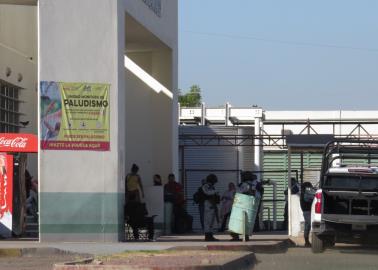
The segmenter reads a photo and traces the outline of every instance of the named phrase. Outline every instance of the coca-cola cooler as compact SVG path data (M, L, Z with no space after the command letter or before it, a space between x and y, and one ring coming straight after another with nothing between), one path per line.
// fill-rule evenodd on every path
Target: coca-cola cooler
M26 192L25 173L26 169L27 153L34 153L38 151L37 137L32 134L22 134L0 133L0 236L7 238L14 236L21 236L24 231L24 219L26 215Z
M6 153L0 153L0 236L7 238L12 236L13 217L13 155L9 155Z

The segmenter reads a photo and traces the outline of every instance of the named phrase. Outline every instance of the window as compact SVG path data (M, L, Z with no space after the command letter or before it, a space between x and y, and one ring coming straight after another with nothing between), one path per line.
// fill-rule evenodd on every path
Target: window
M331 188L337 190L337 189L344 190L350 190L373 191L378 191L378 175L376 174L355 175L351 174L347 174L345 175L329 175L326 180L323 187L326 188Z
M20 114L19 110L19 106L20 100L18 99L19 95L20 88L16 86L10 84L4 81L0 80L0 132L7 133L18 133L20 128L19 123Z

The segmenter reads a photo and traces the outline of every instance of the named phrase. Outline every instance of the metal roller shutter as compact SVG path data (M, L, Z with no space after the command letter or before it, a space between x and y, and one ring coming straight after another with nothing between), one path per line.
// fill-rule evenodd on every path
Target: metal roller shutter
M253 147L223 146L191 146L184 149L180 148L180 169L184 168L184 180L185 194L187 201L187 211L193 218L193 229L197 231L201 230L198 208L198 205L193 202L193 195L201 184L201 180L206 178L208 174L213 173L217 175L218 179L216 187L221 196L227 189L230 182L237 184L239 177L239 171L253 168ZM224 127L200 126L198 127L180 127L180 134L215 135L233 135L253 133L253 128Z

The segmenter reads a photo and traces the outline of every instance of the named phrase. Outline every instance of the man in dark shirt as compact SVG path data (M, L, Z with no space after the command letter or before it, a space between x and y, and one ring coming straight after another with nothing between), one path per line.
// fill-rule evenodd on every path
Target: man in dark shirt
M185 208L185 203L184 190L181 184L177 183L175 180L175 174L169 174L168 179L168 183L164 185L164 203L172 203L172 214L171 212L172 221L171 219L172 231L175 233L184 233L192 231L192 224L193 218L187 212Z

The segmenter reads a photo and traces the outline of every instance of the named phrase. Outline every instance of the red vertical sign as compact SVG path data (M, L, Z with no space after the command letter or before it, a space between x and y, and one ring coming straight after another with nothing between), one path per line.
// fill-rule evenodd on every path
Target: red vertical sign
M4 153L0 153L0 223L1 225L0 230L0 234L6 237L10 237L12 230L12 221L13 199L13 155L8 155Z

